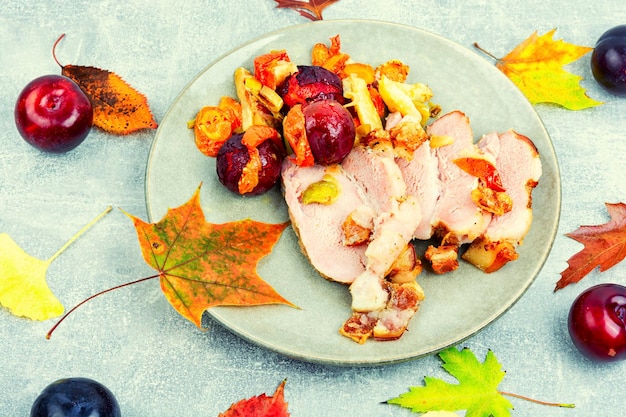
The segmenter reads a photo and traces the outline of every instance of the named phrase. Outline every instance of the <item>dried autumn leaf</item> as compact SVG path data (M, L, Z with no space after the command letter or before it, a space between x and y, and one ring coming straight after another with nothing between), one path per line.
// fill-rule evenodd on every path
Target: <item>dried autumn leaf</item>
M92 102L94 114L93 119L93 124L107 132L119 135L126 135L142 129L154 129L158 126L151 112L145 96L136 90L115 73L91 66L62 65L57 58L55 50L60 41L64 38L65 34L62 34L53 45L52 54L55 61L61 68L62 75L66 76L75 81Z
M340 0L275 0L277 3L277 8L289 8L297 11L302 16L313 21L323 20L322 12L328 6L339 1Z
M536 31L504 57L496 60L496 66L513 81L533 104L542 103L554 103L571 110L579 110L603 104L589 97L579 83L582 77L563 70L564 66L573 62L594 49L583 46L579 46L559 40L554 40L553 35L557 29L554 29L539 37Z
M49 265L72 243L83 233L112 209L108 207L105 211L95 218L75 235L52 256L44 261L28 254L6 233L0 234L0 303L15 315L41 321L56 317L63 313L64 307L50 289L47 283L46 276Z
M41 260L31 256L24 251L6 234L0 234L0 303L15 315L42 321L59 316L63 313L64 307L47 285L46 274L51 260Z
M577 230L565 235L585 245L583 249L571 257L568 261L568 267L561 274L561 279L556 283L555 291L563 288L572 283L578 282L598 266L602 272L621 262L626 256L626 203L605 203L609 215L611 220L605 224L593 226L582 226Z
M257 262L270 252L288 223L270 224L247 220L218 224L206 222L200 203L200 186L191 199L180 207L169 210L158 223L147 223L132 215L128 215L134 223L144 259L149 265L158 271L162 290L169 302L181 315L200 327L203 312L210 307L221 305L240 306L268 304L283 304L296 307L281 296L256 273Z
M131 86L115 73L91 66L84 66L64 65L62 69L62 74L74 80L89 97L92 102L94 113L94 125L107 132L119 135L126 135L144 129L155 129L157 124L148 105L146 97Z
M268 396L264 394L240 401L231 405L231 406L225 413L220 413L218 417L289 417L290 415L287 408L288 404L284 400L284 389L286 381L283 381L277 388L273 396Z

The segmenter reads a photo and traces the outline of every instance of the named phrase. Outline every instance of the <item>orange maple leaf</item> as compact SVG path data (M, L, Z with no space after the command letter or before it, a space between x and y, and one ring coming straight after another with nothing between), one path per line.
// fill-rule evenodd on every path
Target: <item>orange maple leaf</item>
M283 304L296 307L281 296L257 274L256 267L259 260L270 252L288 223L270 224L247 220L218 224L206 222L200 203L200 186L191 199L180 207L169 210L158 223L147 223L134 216L128 214L134 223L144 259L148 264L159 272L161 288L169 302L181 315L200 327L203 312L210 307L221 305L240 306L268 304Z
M283 381L277 388L273 396L268 396L264 394L240 401L231 405L227 411L218 415L218 417L289 417L290 415L287 408L288 404L284 400L284 389L286 381Z
M302 16L314 21L323 20L322 12L328 6L339 1L340 0L275 0L277 4L276 8L289 8L297 11Z
M577 60L594 49L590 47L580 46L558 40L553 39L556 28L542 35L538 36L536 31L504 57L499 59L490 54L475 44L475 46L496 60L496 67L511 79L533 104L542 103L551 103L558 104L570 110L578 110L603 104L588 97L579 83L582 77L565 71L562 67Z
M89 66L64 65L62 69L62 74L74 80L88 96L92 103L94 111L93 124L107 132L119 135L126 135L142 129L155 129L157 126L145 96L136 90L115 73Z
M605 224L593 226L582 226L577 230L565 235L585 245L585 247L568 260L568 268L561 273L561 279L556 283L555 291L563 288L572 283L578 282L599 265L601 272L605 271L623 260L626 256L626 203L605 203L611 220Z

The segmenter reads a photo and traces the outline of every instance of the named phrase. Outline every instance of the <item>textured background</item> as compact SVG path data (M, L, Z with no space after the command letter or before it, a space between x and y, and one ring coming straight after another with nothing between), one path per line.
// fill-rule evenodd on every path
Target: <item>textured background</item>
M267 32L305 22L295 11L276 9L272 0L190 1L28 1L12 2L0 0L0 232L6 232L31 255L47 259L72 235L109 204L145 218L144 173L154 131L117 138L94 129L84 144L66 155L52 156L36 151L20 139L13 122L14 100L27 82L40 75L60 72L50 54L52 44L61 33L67 34L57 53L61 62L97 66L117 72L146 95L158 121L179 92L204 67L232 49ZM42 387L63 376L88 376L105 383L117 396L125 417L194 415L214 417L235 401L265 392L272 393L282 379L287 378L286 398L293 416L409 416L411 412L379 403L403 392L411 385L420 385L425 374L447 378L435 356L395 365L366 368L337 368L294 361L247 343L217 325L202 333L172 311L153 281L118 291L91 302L65 323L49 342L43 337L52 323L36 323L16 318L2 308L0 318L0 416L25 416ZM494 351L507 373L500 389L550 401L577 403L577 410L547 408L513 399L515 416L623 416L623 363L600 365L587 361L571 346L565 322L571 301L586 287L603 282L626 283L626 262L604 273L594 272L582 282L554 294L552 290L569 257L581 247L563 235L583 224L600 224L608 220L603 202L625 201L626 101L606 94L593 82L587 55L568 68L583 77L589 95L607 104L577 113L548 105L535 106L553 141L560 164L563 200L560 227L552 252L538 278L521 300L493 325L463 343L483 358L488 348ZM324 11L325 20L352 18L392 21L432 31L470 48L474 40L501 57L537 29L540 34L557 27L556 37L575 44L592 46L605 29L626 22L626 10L621 0L560 2L540 0L464 1L378 1L341 0ZM123 213L115 210L51 264L48 274L49 285L67 307L100 290L154 273L141 259L133 228Z

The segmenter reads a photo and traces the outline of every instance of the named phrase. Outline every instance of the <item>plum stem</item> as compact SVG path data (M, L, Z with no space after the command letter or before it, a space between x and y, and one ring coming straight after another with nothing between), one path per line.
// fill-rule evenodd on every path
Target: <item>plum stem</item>
M521 395L503 391L498 391L499 394L516 398L531 402L542 405L547 406L567 408L575 408L575 404L561 403L555 403L542 401L531 398Z
M82 301L76 305L61 317L53 326L46 335L46 339L50 340L52 334L63 321L72 313L80 307L89 301L99 296L118 289L146 281L157 278L161 275L156 274L151 276L145 277L140 279L115 286L99 292L90 296Z
M64 67L59 61L57 58L56 53L56 47L65 36L65 34L61 34L61 36L57 39L53 45L52 51L52 55L55 62L62 68Z
M108 206L104 211L97 216L81 229L68 241L55 253L46 261L50 263L55 259L76 240L85 232L89 229L107 214L111 211L112 207Z

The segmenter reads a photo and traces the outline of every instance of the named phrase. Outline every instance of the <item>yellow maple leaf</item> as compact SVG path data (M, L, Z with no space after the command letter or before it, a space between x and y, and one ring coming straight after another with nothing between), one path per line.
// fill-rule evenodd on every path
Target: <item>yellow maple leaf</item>
M47 285L46 275L49 265L75 240L85 231L111 210L110 207L94 219L74 236L52 256L44 261L28 254L6 233L0 234L0 303L16 316L20 316L35 320L42 321L59 316L63 313L64 307Z
M490 54L475 44L475 46L495 59L497 68L516 84L532 104L543 103L552 103L560 105L570 110L579 110L604 104L587 96L586 91L580 86L581 76L565 71L563 67L577 60L594 49L590 47L580 46L558 40L552 39L556 29L554 29L540 36L535 32L505 56L499 59Z

